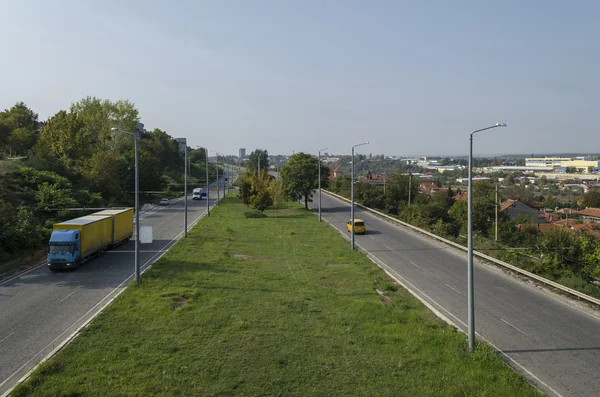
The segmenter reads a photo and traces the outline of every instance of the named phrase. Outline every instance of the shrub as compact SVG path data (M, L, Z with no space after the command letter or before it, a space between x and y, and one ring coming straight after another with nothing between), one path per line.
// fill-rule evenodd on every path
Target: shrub
M267 215L259 211L248 211L244 213L244 216L247 218L266 218L267 216Z

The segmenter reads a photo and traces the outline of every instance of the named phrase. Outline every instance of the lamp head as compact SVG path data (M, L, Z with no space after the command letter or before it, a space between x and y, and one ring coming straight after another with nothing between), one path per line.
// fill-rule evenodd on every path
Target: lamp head
M505 127L508 125L505 123L496 123L496 127Z

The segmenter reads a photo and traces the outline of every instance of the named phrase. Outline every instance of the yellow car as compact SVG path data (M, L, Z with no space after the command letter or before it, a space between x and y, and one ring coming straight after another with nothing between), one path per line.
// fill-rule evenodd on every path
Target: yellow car
M366 233L366 229L365 222L361 219L356 219L355 217L354 226L354 233L357 234L364 234ZM350 232L352 231L352 225L351 227L352 222L350 219L347 223L347 231Z

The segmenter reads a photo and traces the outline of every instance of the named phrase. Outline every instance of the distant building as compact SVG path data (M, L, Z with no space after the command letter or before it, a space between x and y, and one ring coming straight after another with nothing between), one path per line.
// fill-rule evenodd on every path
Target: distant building
M562 162L571 161L571 158L553 157L545 157L541 158L525 158L525 167L560 167Z
M238 156L240 161L244 159L246 156L246 149L244 148L240 148L239 150L239 154Z
M539 224L546 224L546 217L537 210L525 204L518 200L509 199L500 205L499 212L507 215L511 221L515 221L518 217L523 216L530 218Z

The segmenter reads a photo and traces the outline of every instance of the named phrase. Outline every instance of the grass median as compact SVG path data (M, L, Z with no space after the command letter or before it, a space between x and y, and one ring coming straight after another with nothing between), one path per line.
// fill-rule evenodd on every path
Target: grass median
M535 396L540 394L504 363L490 347L480 344L474 354L465 353L465 336L439 320L405 290L399 287L360 252L349 250L346 241L310 213L291 203L277 213L267 210L268 218L249 219L244 216L246 209L234 196L224 200L144 276L142 286L132 285L73 342L44 364L23 384L14 391L13 396L273 396L277 395L318 396Z

